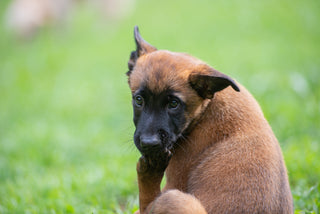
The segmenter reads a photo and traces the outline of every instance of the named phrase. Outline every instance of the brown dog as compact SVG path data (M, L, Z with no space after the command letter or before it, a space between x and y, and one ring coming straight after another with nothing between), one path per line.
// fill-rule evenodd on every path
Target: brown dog
M293 204L286 169L279 144L255 99L243 86L199 60L186 54L158 50L143 40L140 35L137 26L134 32L137 49L131 53L128 75L133 101L135 130L134 141L142 155L137 165L139 191L140 213L274 213L293 213ZM161 193L160 186L165 171L166 173L166 184Z

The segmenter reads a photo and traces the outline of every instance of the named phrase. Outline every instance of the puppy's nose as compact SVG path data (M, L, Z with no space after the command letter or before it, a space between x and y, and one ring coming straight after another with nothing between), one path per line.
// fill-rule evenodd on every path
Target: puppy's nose
M159 137L157 136L159 135L144 135L140 136L140 144L142 148L157 147L161 145L161 141Z

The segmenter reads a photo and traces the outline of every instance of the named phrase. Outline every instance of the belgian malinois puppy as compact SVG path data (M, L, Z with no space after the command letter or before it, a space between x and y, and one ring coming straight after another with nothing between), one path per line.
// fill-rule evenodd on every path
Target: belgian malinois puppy
M179 213L183 214L192 213L293 213L293 204L286 169L279 144L263 114L258 104L249 92L242 86L228 76L214 69L205 63L189 55L182 53L176 53L164 50L158 50L142 39L136 26L134 32L137 49L131 53L129 63L128 80L132 95L132 101L134 112L134 123L136 127L134 135L134 143L142 155L137 164L137 169L139 192L140 213ZM166 185L161 192L160 185L165 172L166 176Z

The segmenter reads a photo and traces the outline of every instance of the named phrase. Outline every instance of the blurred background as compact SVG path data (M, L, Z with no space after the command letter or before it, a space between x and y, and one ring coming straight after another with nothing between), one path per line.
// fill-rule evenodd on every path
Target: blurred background
M132 121L131 96L127 84L127 62L131 51L135 49L133 34L133 26L138 24L142 36L156 48L189 53L207 62L218 70L231 76L248 88L259 102L281 145L288 170L295 206L296 213L319 213L320 203L320 34L320 0L262 0L258 1L240 0L156 1L134 0L0 0L0 204L0 213L131 213L138 209L136 174L135 167L139 154L133 144L132 137L134 129Z

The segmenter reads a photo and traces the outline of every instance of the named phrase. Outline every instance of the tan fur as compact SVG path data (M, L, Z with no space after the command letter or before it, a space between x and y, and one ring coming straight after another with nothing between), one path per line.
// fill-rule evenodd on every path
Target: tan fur
M152 207L151 210L152 213L163 214L173 213L176 214L183 214L187 213L198 214L206 213L205 209L204 208L201 204L199 200L192 195L191 194L187 194L177 190L170 190L165 192L160 196L162 197L157 198L156 201Z
M180 138L176 144L173 155L166 170L167 184L160 194L160 184L163 174L156 176L148 176L138 170L138 176L140 200L140 213L293 213L292 199L286 169L279 144L255 99L251 95L244 87L240 85L240 92L236 92L230 87L216 93L212 99L202 99L190 86L188 80L189 76L195 73L205 74L210 67L199 60L188 55L166 51L154 51L139 57L129 77L130 87L133 94L143 84L147 84L148 88L155 92L160 92L169 87L173 88L189 108L185 113L190 131L187 137Z

